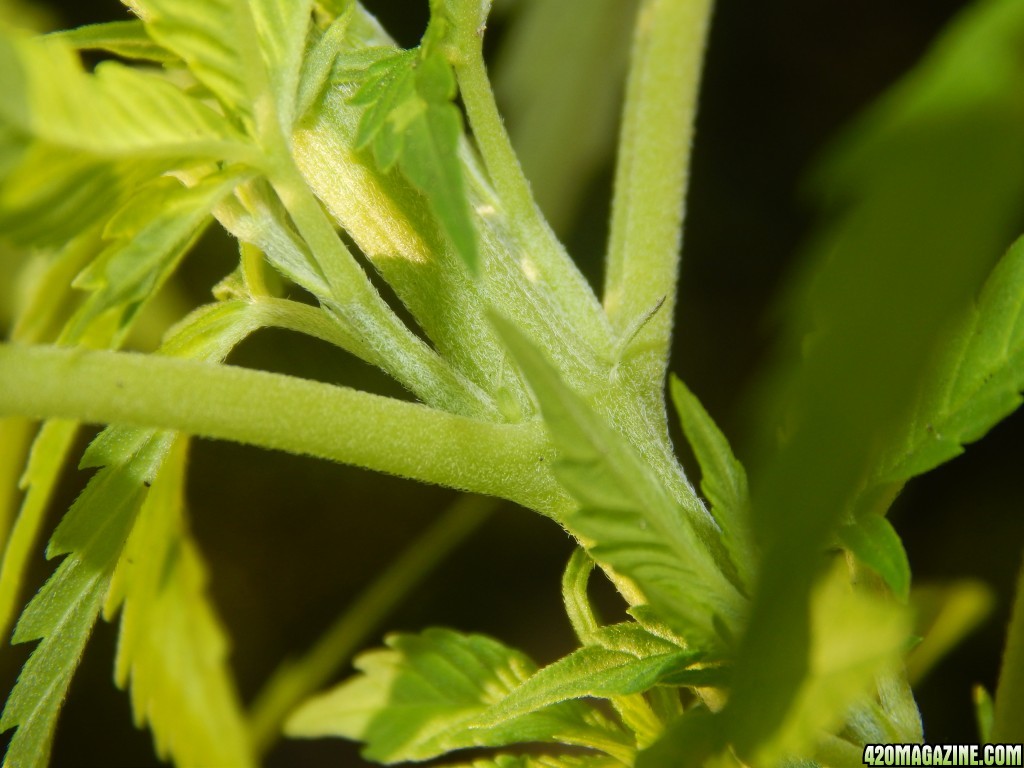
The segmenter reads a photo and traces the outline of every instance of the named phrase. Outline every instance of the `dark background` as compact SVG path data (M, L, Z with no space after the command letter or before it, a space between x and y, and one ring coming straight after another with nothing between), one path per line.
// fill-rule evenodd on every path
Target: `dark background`
M943 24L966 3L949 0L866 0L824 3L819 0L719 1L713 28L693 164L673 369L685 379L730 437L743 446L742 403L772 338L771 301L812 222L812 210L800 203L800 179L831 135L914 63ZM193 451L190 500L194 528L210 563L214 596L234 639L233 661L243 695L249 698L282 657L306 648L372 577L454 497L452 493L310 460L199 441ZM909 486L892 514L904 537L917 580L928 583L966 577L980 578L996 591L996 608L986 623L938 666L917 690L928 737L933 742L976 741L969 691L975 681L994 689L1011 592L1024 538L1019 471L1024 423L1018 414L946 468ZM572 649L573 639L558 598L559 578L572 544L558 527L530 512L506 507L416 592L386 626L411 631L437 624L494 635L545 662ZM128 700L111 683L116 627L100 624L74 683L58 731L54 766L140 766L156 764L148 734L132 728ZM268 331L245 345L231 360L362 387L390 388L376 373L342 358L323 345L282 333ZM592 203L568 242L589 275L599 276L611 167L611 159L589 195ZM340 741L283 743L270 757L273 766L363 766L355 747ZM426 1L380 0L367 3L404 44L415 44L426 20ZM215 280L231 269L235 251L230 241L214 239L184 275L200 301ZM124 16L116 2L69 2L59 11L64 26ZM5 686L29 649L6 652L2 669ZM83 482L78 473L68 473L68 499ZM40 561L39 579L49 571ZM490 34L500 41L500 24Z

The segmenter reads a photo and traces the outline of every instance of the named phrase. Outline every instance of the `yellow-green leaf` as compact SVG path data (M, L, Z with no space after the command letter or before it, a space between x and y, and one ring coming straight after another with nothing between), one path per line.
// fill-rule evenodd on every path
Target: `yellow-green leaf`
M510 721L483 727L467 728L487 707L498 702L533 674L537 668L528 657L490 638L434 628L417 635L391 635L386 641L389 649L367 652L354 662L360 674L327 693L310 700L295 713L286 726L287 734L297 737L339 736L366 741L365 758L385 763L429 759L449 751L476 746L501 746L524 742L556 742L594 746L628 752L628 736L577 702L564 702Z
M260 100L270 97L282 131L290 131L301 65L312 8L312 0L205 0L201 3L186 4L173 0L124 0L142 19L151 37L158 43L184 60L197 79L204 84L225 104L260 123L269 115Z
M565 384L555 369L524 335L505 320L491 317L536 396L558 455L556 476L580 506L559 521L582 542L595 561L634 581L661 619L699 650L722 652L731 645L743 621L746 602L718 568L709 551L693 530L687 514L706 514L695 499L693 509L684 510L672 500L655 475L626 440Z
M489 727L530 713L560 702L588 697L607 698L645 692L674 673L681 671L699 659L700 654L675 647L650 655L640 655L627 651L590 645L582 648L540 670L512 691L503 700L491 707L472 723L472 727Z
M354 76L363 83L350 100L353 104L366 106L357 128L357 147L371 147L378 166L385 171L396 165L409 182L426 197L439 224L470 271L475 273L478 268L479 254L458 148L462 133L461 115L452 101L456 93L456 83L452 67L440 50L421 48L408 51L380 48L373 54L375 61Z
M58 713L95 621L98 616L116 564L148 483L152 482L169 445L166 435L152 440L127 463L107 467L95 475L56 530L47 549L48 557L68 555L23 613L14 633L13 643L42 639L24 666L0 718L0 731L16 727L3 764L12 768L46 768Z
M155 43L149 35L143 23L137 20L93 24L53 33L52 37L57 37L78 50L102 50L126 59L165 63L174 62L176 58L172 53Z
M56 37L30 38L0 29L0 91L5 95L0 104L0 124L8 124L27 137L53 145L108 158L130 155L200 158L218 158L231 153L231 144L240 137L225 119L198 100L190 97L162 77L111 61L100 64L93 73L87 73L71 47Z
M838 531L838 537L841 544L852 553L863 563L880 575L895 595L905 602L909 596L911 577L909 560L900 538L890 522L884 516L873 514L860 516L855 522L842 526Z
M758 556L753 539L749 493L746 472L734 455L728 441L697 399L677 377L670 378L671 395L685 435L701 468L701 489L722 532L722 537L743 586L752 589Z
M243 715L227 663L228 641L206 590L206 567L188 530L184 512L184 492L187 439L179 438L146 498L111 581L103 613L108 621L119 608L123 609L115 675L118 687L130 687L136 725L150 724L159 756L182 768L222 765L240 768L254 764L247 739Z
M72 332L87 326L107 312L117 315L116 327L124 326L136 311L165 281L212 219L211 211L239 182L238 175L215 174L188 188L173 178L160 178L141 188L107 223L104 233L111 242L92 264L75 280L75 287L93 291L72 320Z

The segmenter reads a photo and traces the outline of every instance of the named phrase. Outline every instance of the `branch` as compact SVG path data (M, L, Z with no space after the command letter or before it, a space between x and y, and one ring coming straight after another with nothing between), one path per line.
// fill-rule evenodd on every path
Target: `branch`
M538 277L561 300L562 310L580 335L598 350L609 343L609 327L593 291L549 226L537 204L499 113L483 56L483 34L487 3L480 4L470 1L453 4L459 9L455 39L457 50L453 63L470 127L510 228L518 240L517 249L528 254L538 273Z
M552 453L539 422L504 425L453 415L416 404L289 376L217 364L141 354L2 344L0 348L0 417L67 418L94 423L116 423L175 430L202 437L227 440L317 457L471 492L502 497L548 514L567 502L548 470Z
M617 166L604 301L605 309L616 331L634 344L656 352L655 363L638 374L657 382L660 394L668 353L674 307L685 194L700 75L712 0L644 0L638 15Z

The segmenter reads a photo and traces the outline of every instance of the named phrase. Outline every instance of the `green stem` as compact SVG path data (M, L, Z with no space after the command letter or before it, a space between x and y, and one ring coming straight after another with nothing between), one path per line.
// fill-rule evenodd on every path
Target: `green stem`
M511 18L511 27L506 31L495 73L495 90L504 107L511 139L538 204L556 232L565 233L576 218L584 197L614 144L632 27L639 0L561 0L557 2L529 2Z
M368 360L373 356L364 340L336 321L324 309L291 300L269 297L252 299L260 319L265 325L290 330L320 339L350 353L363 360Z
M265 255L252 243L240 242L241 258L241 268L244 285L250 296L254 298L265 298L271 296L265 277L266 261Z
M451 412L497 417L497 408L483 392L458 376L429 346L415 335L395 314L377 292L358 263L339 237L322 206L296 168L289 166L280 170L271 180L301 235L311 250L327 281L331 294L330 309L336 313L367 342L373 353L367 360L381 367L425 402Z
M93 423L116 423L167 429L318 457L472 492L503 497L548 515L569 503L548 470L553 455L539 421L506 426L446 413L421 405L283 375L211 363L136 354L47 347L0 345L0 417L67 418Z
M668 352L674 306L685 193L703 53L713 0L645 0L638 13L617 165L604 301L605 309L616 331L623 336L635 332L634 347L656 352L652 364L638 374L658 383L659 393Z
M460 20L456 34L458 51L453 62L472 132L508 222L518 241L517 245L535 264L540 277L561 298L564 310L573 320L576 330L594 349L602 349L609 343L610 331L606 318L592 290L552 231L536 203L497 107L483 57L481 28L465 18Z
M573 553L562 576L562 594L566 612L576 634L582 645L589 645L592 634L600 628L600 623L589 601L588 592L589 579L594 567L594 561L582 547L578 547ZM653 742L663 729L663 724L642 694L611 696L611 704L624 723L634 734L641 749Z
M596 564L583 547L578 546L573 553L562 576L562 596L566 612L575 633L581 644L586 644L591 635L600 628L600 622L590 603L588 592L589 578Z
M1022 566L1008 632L1002 667L996 693L994 718L991 736L991 743L1024 742L1024 566Z
M372 289L365 274L351 253L339 237L320 204L290 161L282 161L281 166L270 178L271 183L294 222L299 233L308 245L324 275L334 300L343 305L363 299L359 294ZM282 148L282 154L287 150Z
M264 754L279 736L281 726L295 707L313 693L327 684L380 624L441 561L479 528L498 504L495 500L482 497L466 496L457 501L418 538L358 597L334 623L308 654L300 659L285 661L274 673L255 699L250 716L250 734L257 754Z
M465 41L460 47L460 55L455 64L460 89L475 138L488 173L503 204L507 209L510 219L532 235L545 234L547 226L535 202L529 185L506 131L495 101L482 53L482 40L469 40L468 35L461 35Z

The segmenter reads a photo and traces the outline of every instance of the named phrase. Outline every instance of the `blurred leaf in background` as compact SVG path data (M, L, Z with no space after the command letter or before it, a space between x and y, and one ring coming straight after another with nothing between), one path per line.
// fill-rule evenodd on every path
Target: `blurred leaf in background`
M1024 200L1024 95L1018 87L1024 66L1018 51L1024 38L1024 6L1011 0L989 0L974 5L947 29L922 62L844 135L813 177L813 187L828 213L785 298L782 349L755 408L757 446L752 482L759 539L765 551L761 580L730 706L733 732L742 749L753 750L767 738L782 712L789 707L806 672L809 629L801 610L818 567L810 556L824 547L838 524L858 514L885 512L912 470L879 487L872 484L895 452L904 450L903 436L917 409L947 387L949 368L934 364L961 331L959 325L994 262L1014 238ZM967 428L968 439L977 439L993 422ZM753 692L773 690L773 705ZM1004 334L1003 327L988 327L992 334Z

